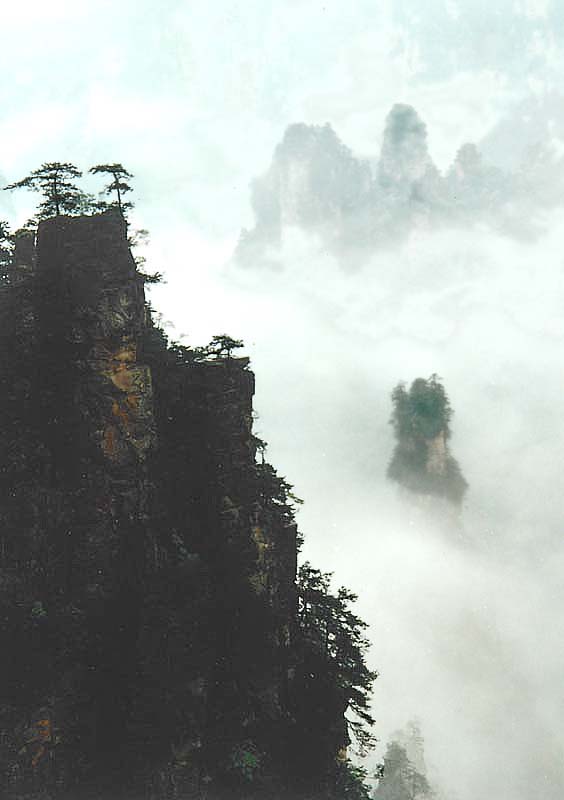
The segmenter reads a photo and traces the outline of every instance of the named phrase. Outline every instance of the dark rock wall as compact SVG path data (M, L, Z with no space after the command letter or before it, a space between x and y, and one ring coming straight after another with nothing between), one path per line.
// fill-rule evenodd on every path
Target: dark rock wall
M296 528L261 501L252 431L253 376L245 359L226 358L194 363L181 360L149 323L142 281L128 247L125 225L119 214L108 212L93 217L55 218L39 225L36 251L28 234L20 237L8 285L0 289L0 644L3 660L0 687L0 766L4 795L11 798L212 796L222 770L229 782L230 764L260 741L264 751L272 750L286 715L291 636L295 618Z
M35 254L29 237L20 237L9 285L2 290L0 389L2 393L0 517L2 530L0 600L6 612L1 632L3 653L11 653L11 663L4 663L2 687L3 730L7 730L7 750L18 754L9 766L15 796L25 796L39 787L63 785L114 751L126 725L130 678L134 671L147 517L147 453L154 440L149 369L137 357L145 315L143 286L128 248L123 219L112 213L93 218L56 218L40 225Z

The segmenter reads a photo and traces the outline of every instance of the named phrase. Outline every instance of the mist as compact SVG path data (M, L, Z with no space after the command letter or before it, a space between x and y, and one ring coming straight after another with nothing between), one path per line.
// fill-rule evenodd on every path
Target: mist
M17 76L3 82L2 173L8 183L59 154L85 168L94 163L119 160L136 175L132 226L150 228L146 269L165 273L166 283L149 288L149 298L171 337L196 346L225 331L244 340L257 379L255 432L269 443L267 457L305 501L298 518L305 540L302 556L359 594L358 613L370 623L370 664L379 671L373 704L379 748L366 765L376 765L391 734L415 716L421 720L430 780L450 800L560 800L564 794L564 757L561 732L564 680L562 455L564 451L564 203L562 58L564 7L550 0L502 0L487 7L476 0L359 0L354 4L308 1L239 4L223 0L197 7L178 0L158 4L52 1L48 6L32 1L7 7L2 42L6 63L17 66ZM267 235L242 266L235 258L241 228L257 226L257 210L247 186L270 174L273 152L292 123L321 130L330 120L335 148L350 167L342 206L362 189L369 200L351 214L345 238L333 247L333 187L313 210L315 225L301 226L299 216L285 218L277 240ZM439 374L454 408L451 448L470 486L458 521L422 510L384 477L393 448L390 394L397 382ZM377 180L388 112L396 104L414 108L417 158L399 177L420 182L416 212L402 192L387 205L389 186L374 199L367 181ZM469 184L462 213L453 184L459 149L475 141L481 158L479 176ZM0 206L15 228L29 217L33 204L27 195L0 194ZM355 236L376 214L382 237L357 256Z
M527 245L490 231L421 231L393 250L377 253L357 273L346 274L318 239L296 228L285 231L277 272L267 268L241 269L224 259L225 251L210 252L197 294L176 292L184 267L163 244L169 284L151 290L152 304L166 309L172 337L186 333L191 344L225 329L245 340L257 378L255 433L269 442L268 457L305 501L299 521L306 540L302 556L359 594L358 611L370 623L371 663L378 670L374 706L380 743L415 715L421 718L431 776L449 797L557 798L564 789L559 712L563 696L562 603L564 596L560 575L564 560L560 461L564 446L561 400L564 337L561 230L564 213L556 211L545 217L545 233ZM385 472L393 447L390 394L396 382L434 373L442 377L454 410L452 447L470 487L458 524L427 514L386 481Z

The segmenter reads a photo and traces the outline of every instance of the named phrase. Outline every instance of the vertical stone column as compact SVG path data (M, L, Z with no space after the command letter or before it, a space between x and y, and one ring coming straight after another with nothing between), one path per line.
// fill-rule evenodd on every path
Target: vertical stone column
M40 224L37 245L37 305L38 331L43 367L41 378L42 414L53 466L52 479L57 486L63 484L74 515L70 535L75 540L76 582L71 575L72 592L88 597L104 597L130 576L134 552L127 552L131 528L136 526L141 540L147 497L146 459L154 439L150 369L140 362L139 351L145 316L143 285L128 247L125 223L119 212L108 212L90 217L58 217ZM136 541L133 551L143 552Z

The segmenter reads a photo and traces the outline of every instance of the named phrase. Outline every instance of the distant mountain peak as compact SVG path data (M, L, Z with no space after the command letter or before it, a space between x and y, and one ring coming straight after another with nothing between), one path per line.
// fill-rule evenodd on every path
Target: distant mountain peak
M427 127L411 105L395 104L386 118L383 140L378 170L378 180L382 187L392 187L400 184L411 183L422 180L428 172L436 172L436 168L433 163L428 150L427 135Z
M413 106L397 102L386 117L380 154L368 160L358 158L341 139L330 124L314 125L300 122L289 125L275 149L269 170L251 183L251 201L256 223L250 231L243 230L235 255L237 262L250 265L276 262L276 253L287 229L292 227L315 233L324 248L332 252L345 267L365 262L376 249L400 244L415 230L451 226L485 225L503 234L522 239L536 236L540 232L539 212L562 205L564 194L564 146L553 137L535 145L517 172L507 172L488 162L487 139L483 142L486 158L482 158L482 148L471 142L462 143L451 166L444 175L437 169L429 152L427 126Z

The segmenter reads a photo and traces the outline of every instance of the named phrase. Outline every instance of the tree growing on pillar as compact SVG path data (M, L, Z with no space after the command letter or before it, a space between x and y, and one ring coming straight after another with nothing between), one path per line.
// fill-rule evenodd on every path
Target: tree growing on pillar
M122 164L118 163L112 164L102 164L91 167L89 171L92 174L104 174L110 176L111 180L103 190L102 194L115 197L113 202L108 203L104 201L99 202L99 207L104 210L110 207L117 208L124 217L126 212L134 207L133 203L129 201L124 201L124 196L133 190L128 181L134 176L124 168Z
M233 351L244 347L244 344L242 340L235 339L227 334L220 334L213 337L208 345L203 349L207 357L222 359L222 358L231 359Z
M74 215L88 212L92 210L93 198L78 188L75 181L83 175L72 163L52 162L46 162L22 179L3 188L9 190L24 188L43 194L43 199L39 205L36 217L37 221L65 214Z
M392 393L393 412L390 421L394 429L396 444L387 473L387 477L416 494L441 496L456 504L460 504L468 487L457 462L450 452L448 441L451 435L450 422L453 413L447 394L437 375L433 374L427 379L421 378L415 379L408 390L403 383L398 384Z

